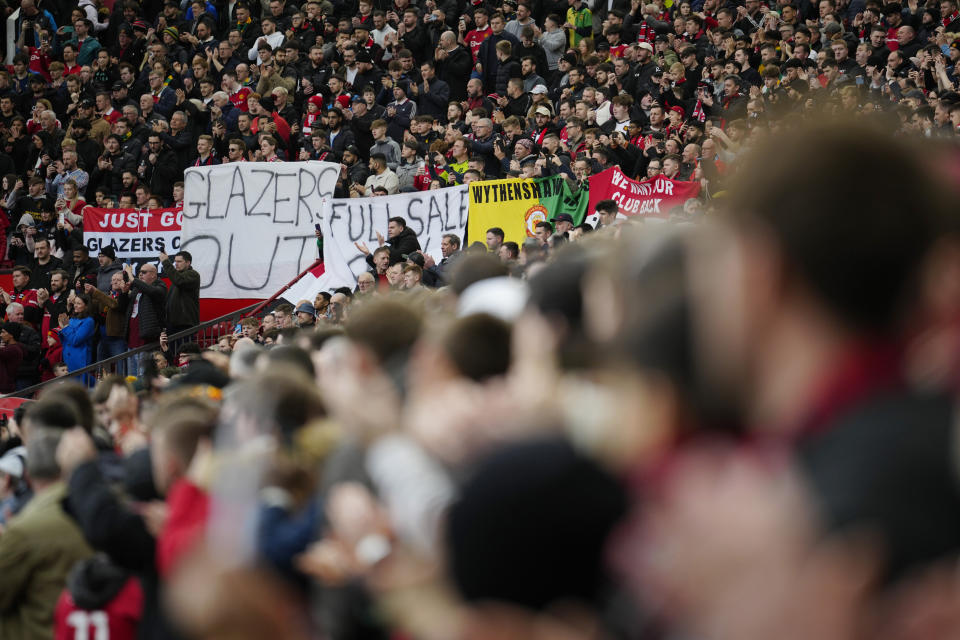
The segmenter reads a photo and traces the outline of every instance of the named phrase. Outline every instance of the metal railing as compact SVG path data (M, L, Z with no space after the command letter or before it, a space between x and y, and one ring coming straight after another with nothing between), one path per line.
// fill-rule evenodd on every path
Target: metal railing
M294 278L269 298L258 305L249 314L243 317L250 317L258 315L272 303L309 273L323 262L322 258L318 258L312 264L302 271Z
M262 303L257 303L240 309L168 336L167 341L170 346L195 337L194 341L200 344L202 349L217 343L224 336L233 334L235 325L244 317L250 317ZM115 371L118 365L133 357L160 349L160 342L153 342L94 363L82 368L69 372L67 378L75 378L89 374L98 379ZM54 378L2 396L2 398L13 397L30 398L49 384L59 382L61 378ZM170 363L173 367L177 363Z
M217 344L224 336L233 335L236 325L243 319L253 317L262 318L266 309L284 293L321 263L323 259L318 259L265 301L253 304L200 324L195 327L178 332L167 337L168 346L180 345L188 338L197 337L193 341L199 343L201 349ZM106 375L122 370L126 362L131 358L160 349L160 342L153 342L109 358L95 362L75 371L70 371L67 377L74 378L91 374L94 378L99 379ZM30 386L18 391L1 396L0 398L14 397L29 398L48 385L57 382L60 378L54 378ZM169 362L171 366L176 366L176 362Z

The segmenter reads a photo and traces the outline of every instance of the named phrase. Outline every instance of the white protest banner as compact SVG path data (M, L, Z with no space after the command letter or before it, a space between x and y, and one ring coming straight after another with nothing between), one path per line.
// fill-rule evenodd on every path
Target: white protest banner
M343 286L354 288L357 276L370 268L363 253L355 246L355 242L364 242L372 252L378 247L377 231L387 238L388 218L401 216L417 236L422 250L439 262L441 258L440 244L445 234L455 234L463 241L466 229L470 196L465 185L442 189L365 198L331 199L325 203L322 227L324 239L323 255L325 272L318 278L306 278L286 292L283 297L288 300L313 299L317 292L330 290Z
M332 196L340 169L339 164L324 162L244 162L186 169L181 246L193 255L192 265L201 275L201 296L205 298L267 298L291 280L317 258L315 230L321 221L323 200Z
M119 261L136 265L148 262L156 262L159 252L165 252L172 255L180 249L181 231L181 209L175 208L149 210L123 209L106 209L87 206L83 210L84 244L94 257L104 247L112 246Z

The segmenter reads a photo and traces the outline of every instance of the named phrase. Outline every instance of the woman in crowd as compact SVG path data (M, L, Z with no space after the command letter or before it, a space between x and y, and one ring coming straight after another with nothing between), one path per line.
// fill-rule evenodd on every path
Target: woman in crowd
M60 336L63 347L63 358L71 372L81 369L91 363L91 356L96 326L90 311L90 298L84 294L78 294L71 290L68 296L67 304L68 314L59 315Z

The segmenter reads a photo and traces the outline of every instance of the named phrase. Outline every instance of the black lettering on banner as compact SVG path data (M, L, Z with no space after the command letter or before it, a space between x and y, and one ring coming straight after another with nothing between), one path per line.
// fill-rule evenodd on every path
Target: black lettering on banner
M431 196L427 209L428 209L428 215L427 228L430 229L433 225L433 221L437 220L440 229L444 231L445 227L443 216L438 204L435 198Z
M255 286L248 286L238 283L234 276L232 270L233 264L233 247L235 234L231 234L229 239L227 271L228 277L232 285L241 290L248 291L258 291L264 288L269 283L272 272L273 264L276 257L280 241L279 235L275 239L271 257L267 263L267 271L265 279L262 284Z
M274 179L275 173L272 171L253 169L250 172L254 174L260 173L267 174L268 178L267 181L262 190L257 198L256 202L245 211L245 216L268 216L275 215L267 210L259 213L255 212L258 206L266 194Z
M205 284L201 283L201 288L207 288L216 282L219 270L222 252L219 239L215 236L211 235L198 235L182 243L180 247L183 250L188 250L195 256L215 251L215 258L212 262L213 266L211 273L207 274L201 272L201 278L209 276L209 281ZM157 238L156 249L158 253L163 250L163 238ZM196 248L190 249L195 245L200 245L200 248Z
M297 210L296 214L297 224L299 224L301 208L305 208L311 221L321 219L321 213L318 211L315 218L314 213L311 209L306 197L311 195L316 191L318 183L318 178L316 178L308 171L301 168L299 172L298 197ZM305 192L304 192L305 176L311 180L311 187Z
M450 215L450 192L446 191L443 195L443 206L441 207L437 205L443 214L444 224L443 230L446 232L450 232L459 228L455 225L451 224ZM437 200L436 195L432 199Z
M484 193L489 191L488 187L486 188L478 184L474 184L476 185L471 185L470 189L472 190L473 201L476 203L481 204L485 202Z
M463 190L460 192L459 215L459 221L458 226L461 228L466 229L469 207L469 194L467 190Z
M183 211L184 217L188 219L195 219L200 217L202 212L206 211L209 207L209 192L207 201L202 201L192 200L184 202ZM203 185L208 182L204 174L198 171L187 171L185 174L185 192L194 193L198 190L190 187L191 184L198 181Z
M346 216L340 216L341 219L345 219L347 224L347 233L351 242L356 242L360 240L364 237L365 227L365 219L363 215L362 206L358 211L355 207L348 205L344 205L334 204L334 210L341 207L346 210ZM359 230L355 234L355 222L359 222L360 226ZM359 216L354 214L359 212Z
M426 232L427 228L423 218L420 214L421 208L411 206L412 202L409 202L407 208L405 218L408 224L419 237Z
M339 174L339 167L333 166L335 167L325 167L316 178L316 184L318 189L321 184L322 186L324 176L329 173L333 173L335 179L330 182L334 185ZM332 187L331 190L323 193L317 193L322 198L330 198L333 194Z
M368 203L367 205L361 205L361 210L364 221L364 228L366 231L366 236L365 241L369 243L376 242L377 240L374 227L373 212L374 208L372 204Z
M275 238L271 257L268 262L267 272L265 278L261 284L245 285L238 282L234 275L234 240L237 234L231 234L229 241L227 271L228 277L232 285L238 289L246 291L262 291L266 289L271 279L272 271L281 241L300 240L297 263L297 273L303 270L303 255L307 242L316 237L312 235L301 235L279 236ZM241 251L238 255L242 261L243 255Z
M232 172L231 180L230 191L224 210L224 218L230 209L232 201L238 197L246 215L245 184L243 174L238 165Z
M301 273L307 265L303 265L303 255L308 242L316 240L315 235L296 235L292 236L285 236L281 239L285 241L301 239L301 245L297 254L298 256L298 260L296 270L297 274Z
M273 210L274 208L273 221L276 224L299 224L299 205L292 219L286 220L278 218L278 214L281 210L280 203L287 202L291 202L292 198L288 197L280 198L281 191L289 193L288 189L281 189L280 182L281 178L296 178L298 174L292 173L275 173L273 178L274 188L274 195Z
M363 272L367 270L366 256L364 254L357 252L359 253L348 261L348 266L351 272L356 276ZM361 262L359 272L354 266L357 261Z

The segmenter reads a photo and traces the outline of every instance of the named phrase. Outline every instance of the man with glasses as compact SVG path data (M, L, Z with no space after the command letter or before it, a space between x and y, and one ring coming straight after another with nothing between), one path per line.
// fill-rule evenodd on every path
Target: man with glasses
M133 277L133 268L129 265L123 266L126 277L125 290L130 293L128 346L132 350L158 340L163 329L163 314L167 293L166 285L158 278L158 268L154 264L146 263L139 268L139 277ZM140 373L137 355L128 359L128 371Z
M177 100L175 90L169 87L164 84L164 78L157 72L151 71L148 76L150 94L153 99L155 111L166 118L168 118L175 107Z
M239 139L233 139L229 142L226 162L246 162L246 147L243 141Z
M228 40L224 40L219 42L215 49L208 49L207 54L208 62L218 75L235 70L240 60L234 57L235 50L232 44Z

